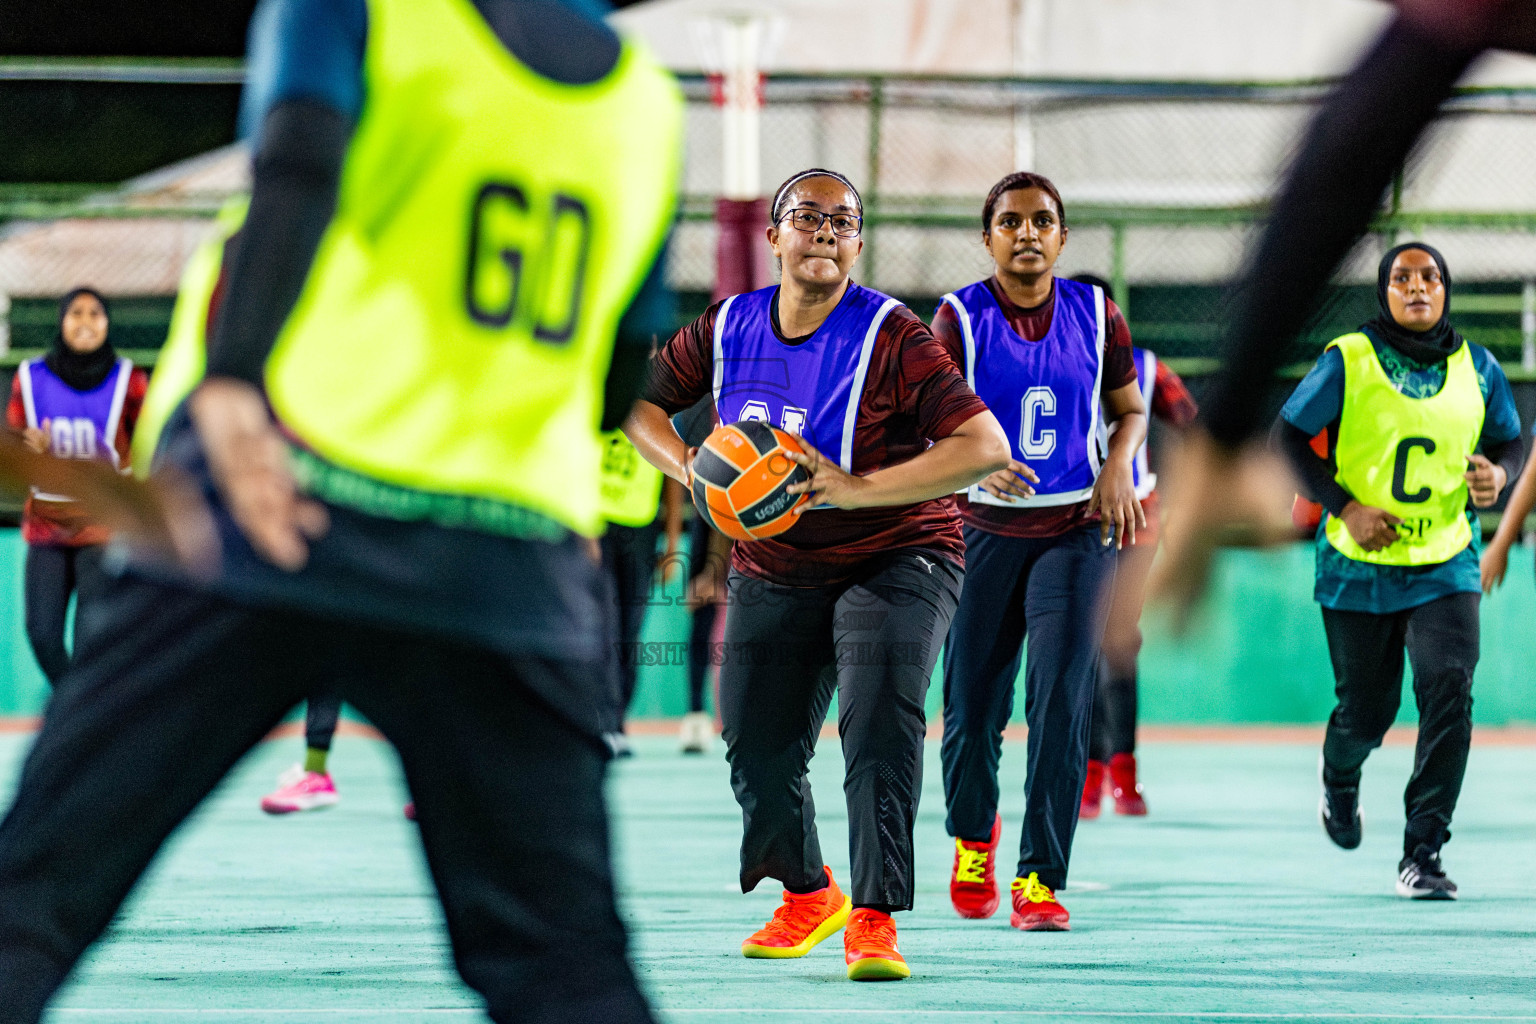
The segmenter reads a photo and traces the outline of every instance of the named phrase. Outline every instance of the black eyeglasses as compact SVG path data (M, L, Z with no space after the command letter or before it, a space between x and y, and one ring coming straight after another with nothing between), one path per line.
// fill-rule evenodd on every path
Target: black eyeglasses
M854 238L860 235L862 227L862 217L843 213L828 213L808 208L796 208L781 215L780 220L788 219L792 227L804 233L813 233L819 230L824 223L830 221L834 235L845 238Z

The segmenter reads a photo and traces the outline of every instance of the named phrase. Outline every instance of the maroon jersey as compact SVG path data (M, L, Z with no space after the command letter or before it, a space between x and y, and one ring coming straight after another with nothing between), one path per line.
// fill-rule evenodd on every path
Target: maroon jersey
M1198 406L1181 378L1160 359L1156 363L1156 372L1150 414L1178 429L1184 429L1194 421L1198 414Z
M22 534L24 542L31 544L74 547L101 544L110 540L110 531L105 527L91 522L73 502L44 501L28 495L22 514ZM142 368L134 367L131 372L114 443L120 467L129 467L131 442L150 379ZM6 415L7 425L18 434L28 426L19 373L13 380Z
M962 494L958 500L965 524L999 535L1018 537L1049 537L1064 534L1087 523L1098 521L1099 515L1089 511L1088 502L1034 509L1016 509L969 503ZM1118 307L1106 298L1107 327L1100 395L1137 382L1130 332ZM1029 343L1039 342L1050 330L1056 301L1054 285L1049 299L1038 307L1023 308L1010 301L994 277L985 281L1014 332ZM959 365L964 365L964 341L956 313L947 303L941 303L932 325L934 336Z
M851 465L854 475L864 475L911 459L987 408L968 385L957 364L914 314L899 305L885 318L877 333L855 423ZM736 543L731 565L746 575L781 585L814 586L837 583L851 576L863 562L882 552L911 547L928 548L962 566L964 547L956 501L947 497L906 505L851 510L827 509L806 514L786 532L770 539ZM672 337L654 357L645 397L672 416L711 393L713 377L713 338L719 303ZM785 338L774 321L773 332L788 345L806 340ZM849 338L847 344L862 344L862 338Z

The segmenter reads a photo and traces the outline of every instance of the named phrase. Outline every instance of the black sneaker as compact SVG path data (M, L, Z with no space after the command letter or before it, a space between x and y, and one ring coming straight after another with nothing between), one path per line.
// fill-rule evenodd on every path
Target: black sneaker
M1438 851L1432 851L1424 845L1418 845L1412 854L1403 858L1400 862L1396 890L1401 897L1419 900L1457 900L1457 885L1444 873Z
M1353 850L1362 843L1362 818L1358 801L1358 787L1330 786L1324 781L1319 807L1319 820L1330 839L1338 846L1346 850Z

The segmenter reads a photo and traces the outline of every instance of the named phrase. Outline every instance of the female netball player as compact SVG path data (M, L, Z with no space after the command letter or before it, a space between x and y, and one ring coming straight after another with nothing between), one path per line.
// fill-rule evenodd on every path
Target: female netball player
M714 390L721 423L760 418L803 437L810 480L794 487L820 504L777 538L736 543L729 580L720 704L733 787L745 817L740 879L744 893L769 877L784 883L783 903L770 922L741 945L745 957L798 958L842 926L850 979L907 978L891 913L912 907L914 888L912 834L921 778L925 691L960 590L964 554L952 493L1006 465L1006 442L997 423L923 324L897 301L852 282L848 276L862 248L862 204L856 189L841 174L814 168L791 177L774 195L767 237L782 267L781 285L725 299L671 339L654 359L651 383L625 429L648 460L679 481L690 481L693 455L668 418ZM819 846L806 769L835 688L838 695L850 828L851 898L838 888Z
M997 775L1003 730L1009 721L1023 646L1027 638L1026 713L1029 727L1026 802L1017 874L1012 886L1012 925L1023 930L1067 930L1070 916L1054 894L1064 884L1086 771L1090 720L1116 547L1134 543L1145 520L1135 492L1133 461L1146 436L1146 416L1124 318L1100 288L1054 277L1054 266L1068 235L1061 195L1047 178L1020 171L996 183L982 210L982 239L996 264L993 276L945 296L934 321L934 334L963 367L976 392L1001 419L1012 444L1010 465L970 489L961 501L967 561L967 582L945 645L943 766L949 833L957 840L950 899L962 917L988 918L998 906L994 861L1001 834ZM1105 444L1104 420L1114 427Z
M1139 621L1143 608L1147 578L1157 547L1160 531L1156 474L1151 472L1148 443L1144 442L1132 463L1137 497L1143 508L1147 526L1118 551L1093 712L1088 767L1079 818L1097 818L1106 788L1117 814L1137 816L1147 814L1138 774L1135 748L1138 707L1137 661L1142 640ZM1178 431L1189 427L1199 409L1179 376L1149 350L1132 348L1138 383L1148 413ZM1100 287L1109 294L1109 283L1092 275L1078 274L1072 280Z
M1315 596L1320 603L1339 699L1330 718L1322 752L1320 819L1330 839L1345 850L1358 847L1363 833L1357 798L1362 765L1394 721L1400 702L1406 648L1420 719L1414 769L1405 792L1407 819L1396 891L1414 899L1454 899L1458 889L1442 869L1440 857L1464 775L1471 737L1471 689L1479 652L1480 583L1477 518L1468 506L1489 507L1521 465L1520 425L1509 384L1488 350L1462 339L1448 319L1452 281L1442 255L1426 244L1410 243L1387 252L1378 271L1379 314L1357 332L1334 339L1284 406L1274 434L1310 496L1328 512L1318 532ZM1319 457L1310 440L1326 429L1328 455Z
M1292 487L1282 461L1254 442L1266 429L1264 397L1279 367L1292 359L1292 342L1314 310L1321 291L1380 208L1382 196L1415 143L1468 68L1489 47L1536 54L1536 5L1520 0L1394 0L1398 14L1319 109L1280 188L1263 233L1250 250L1227 315L1221 373L1208 393L1203 427L1181 449L1167 508L1164 553L1151 588L1185 608L1203 591L1215 546L1228 536L1278 540L1291 534L1284 509Z
M148 383L148 375L117 354L110 340L110 319L106 300L92 288L77 288L65 296L59 305L59 328L50 350L43 358L23 360L14 376L6 422L36 452L61 458L105 460L122 470L129 466L131 441ZM65 646L66 615L71 596L77 596L76 636L89 629L91 600L100 578L100 556L109 532L85 518L70 498L32 489L24 507L21 532L28 546L24 575L26 633L33 652L49 683L56 684L71 660Z
M602 790L603 637L591 543L601 529L598 431L624 421L667 306L663 260L681 157L683 103L675 82L640 45L617 35L584 5L490 0L263 0L253 17L243 122L255 131L252 201L208 347L208 374L166 427L157 462L193 480L219 542L200 579L134 553L127 577L112 581L100 637L83 649L52 700L0 832L0 1021L33 1024L89 944L106 928L161 844L251 746L322 681L330 682L394 744L418 807L423 845L458 969L493 1021L646 1024L654 1020L628 966L611 878Z

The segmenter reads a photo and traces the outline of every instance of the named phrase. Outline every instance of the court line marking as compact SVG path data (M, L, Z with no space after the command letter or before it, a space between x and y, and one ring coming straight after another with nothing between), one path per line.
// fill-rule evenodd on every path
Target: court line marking
M1163 1011L1021 1010L957 1010L908 1008L897 1012L901 1015L959 1018L1018 1019L1030 1018L1185 1019L1295 1020L1300 1021L1357 1020L1446 1021L1536 1021L1535 1015L1402 1014L1380 1013L1270 1013L1235 1011ZM686 1015L716 1013L747 1014L784 1014L893 1015L892 1008L754 1008L750 1007L710 1008L673 1008L657 1007L657 1012L664 1015Z
M1334 1020L1432 1021L1536 1021L1533 1015L1506 1015L1355 1013L1271 1013L1232 1011L957 1010L951 1009L820 1007L791 1008L742 1007L656 1007L656 1013L673 1016L711 1014L826 1015L904 1017L986 1018L997 1020L1051 1017L1062 1018L1245 1020L1327 1021ZM109 1014L289 1016L334 1015L474 1015L483 1020L485 1011L479 1007L443 1008L378 1007L332 1008L176 1008L142 1007L104 1008L56 1007L48 1013L76 1015Z
M703 1013L753 1013L780 1016L790 1013L869 1016L880 1015L900 1020L905 1016L945 1016L955 1018L1021 1019L1055 1015L1059 1018L1156 1019L1176 1018L1245 1021L1536 1021L1536 1016L1492 1013L1256 1013L1221 1010L933 1010L849 1007L803 1007L797 1010L780 1007L723 1006L719 1007L653 1007L661 1015L682 1016ZM422 1015L473 1015L483 1020L486 1012L479 1007L298 1007L283 1009L218 1007L51 1007L50 1014L89 1015L93 1013L156 1013L160 1015L203 1016L226 1015L268 1016L313 1015Z

